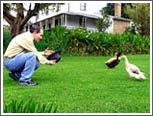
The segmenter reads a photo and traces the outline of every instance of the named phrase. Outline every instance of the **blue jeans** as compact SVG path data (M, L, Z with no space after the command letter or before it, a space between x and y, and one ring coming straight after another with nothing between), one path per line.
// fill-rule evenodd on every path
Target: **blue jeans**
M4 65L6 68L8 70L17 74L18 76L19 78L20 76L19 80L22 81L26 82L31 80L31 77L35 70L39 67L40 63L37 60L37 59L36 55L32 52L26 52L28 53L23 53L19 54L12 58L8 58L4 60Z

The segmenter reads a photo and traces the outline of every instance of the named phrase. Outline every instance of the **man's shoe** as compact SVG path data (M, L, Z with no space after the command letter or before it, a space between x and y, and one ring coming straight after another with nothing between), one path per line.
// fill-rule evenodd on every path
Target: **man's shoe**
M9 75L13 80L18 81L19 79L19 78L15 73L11 72L10 71Z
M38 83L33 81L26 81L28 82L23 81L19 81L19 85L24 85L33 86L38 85Z

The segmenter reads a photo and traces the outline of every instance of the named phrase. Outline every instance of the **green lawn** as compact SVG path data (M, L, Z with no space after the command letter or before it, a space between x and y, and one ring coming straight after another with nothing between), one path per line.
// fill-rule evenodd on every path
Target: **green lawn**
M138 81L133 79L128 79L128 75L125 69L124 61L123 59L116 68L112 69L108 69L104 63L104 62L111 57L97 56L88 56L84 57L74 56L69 57L67 56L63 56L61 61L57 64L52 66L46 65L41 65L39 69L35 72L32 78L40 84L33 87L23 86L19 86L17 82L13 81L8 75L8 71L4 68L3 85L3 94L4 104L9 104L10 99L14 99L18 100L25 99L26 102L30 98L34 99L35 102L47 104L48 103L54 103L55 106L57 106L57 113L150 113L150 55L129 55L128 58L131 63L135 64L146 74L147 80L142 81Z

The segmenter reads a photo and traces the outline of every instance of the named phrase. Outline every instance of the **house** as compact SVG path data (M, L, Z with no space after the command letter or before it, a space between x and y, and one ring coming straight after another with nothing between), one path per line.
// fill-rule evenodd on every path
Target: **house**
M121 17L121 3L115 3L115 10L113 11L115 11L114 15L116 15L112 17L113 22L112 27L113 25L113 29L112 32L115 33L123 33L126 29L126 28L130 27L131 21L131 19L129 19Z
M84 28L91 31L98 31L96 24L97 19L102 17L100 14L99 10L107 4L103 5L102 6L98 11L97 9L93 10L92 8L93 8L91 4L87 3L80 3L76 2L78 3L66 3L60 7L57 8L59 8L59 12L56 12L48 11L45 13L41 13L36 17L35 18L35 22L32 23L37 24L44 28L43 29L47 30L58 25L71 29L80 28ZM121 17L121 4L117 3L115 5L115 16L110 16L110 20L111 24L109 28L106 31L106 32L111 33L123 33L128 26L129 28L131 20L127 19ZM27 25L26 28L27 30L29 25Z

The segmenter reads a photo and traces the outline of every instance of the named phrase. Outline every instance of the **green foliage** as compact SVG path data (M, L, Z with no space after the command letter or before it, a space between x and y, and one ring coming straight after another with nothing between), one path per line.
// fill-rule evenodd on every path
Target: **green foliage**
M82 55L80 56L87 55L104 55L102 56L109 55L113 55L114 53L118 51L122 51L127 54L149 54L150 52L150 38L146 36L142 36L138 34L125 33L121 34L112 34L101 32L94 32L88 31L84 29L76 29L70 30L63 27L58 26L55 28L51 28L53 29L44 32L44 34L43 38L40 43L35 43L37 49L40 51L44 50L47 47L54 50L58 50L57 49L62 51L62 54L75 55ZM6 38L9 38L7 34L6 34L4 38L4 49L6 49L6 45L9 43L5 41L9 40Z
M107 6L102 8L105 12L106 14L114 16L114 3L107 3Z
M104 10L99 11L101 12L102 18L98 18L98 20L96 22L98 30L98 31L103 32L107 31L106 30L110 25L111 24L109 16L106 14Z
M127 33L136 34L137 32L136 33L136 28L134 24L133 25L133 22L131 26L126 28L125 33Z
M20 99L18 100L12 99L11 98L10 103L6 104L5 102L4 105L4 113L56 113L57 109L57 107L53 106L53 103L47 103L47 104L36 102L32 99L27 99L29 100L25 99Z
M134 4L133 4L132 8L128 6L127 7L125 10L125 11L133 21L135 24L138 31L141 35L145 35L149 36L150 34L150 3L136 3Z
M135 35L129 33L119 34L109 34L100 32L96 32L92 33L88 31L80 29L75 29L77 30L71 30L70 34L72 34L72 38L70 39L69 43L65 49L65 51L69 54L73 53L80 55L111 55L118 51L118 50L122 50L124 53L137 54L148 54L150 51L150 39L147 37L143 37L137 34Z
M11 40L11 34L10 30L6 29L5 29L3 33L3 54L6 50L8 45Z
M103 9L104 10L106 14L114 16L114 3L107 3L107 6L101 9ZM132 7L132 3L121 3L121 17L128 18L129 18L129 17L126 13L124 9L127 7L125 6L129 6L130 9Z
M47 47L51 49L58 49L62 51L64 51L64 47L65 49L67 45L70 38L68 33L70 32L66 29L66 28L58 26L55 27L57 28L53 28L50 30L48 30L44 32L43 40L39 43L35 43L35 44L38 49L39 50L43 50Z

